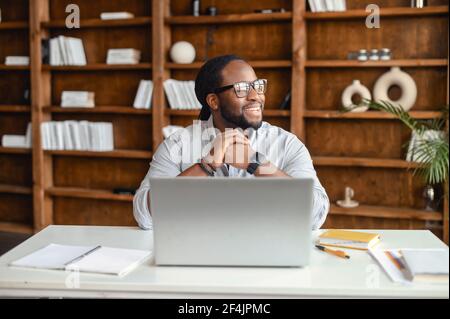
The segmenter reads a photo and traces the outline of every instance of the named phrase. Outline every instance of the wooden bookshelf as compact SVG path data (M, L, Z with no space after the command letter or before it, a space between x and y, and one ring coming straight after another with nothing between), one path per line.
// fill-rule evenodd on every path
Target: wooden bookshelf
M14 1L0 0L0 7L2 11L2 20L0 24L0 141L5 134L25 135L28 124L31 120L32 112L31 99L26 97L25 91L31 88L31 66L8 66L4 64L6 56L30 56L31 49L30 40L30 27L29 0L20 0ZM34 228L33 211L32 149L2 147L0 143L0 232L13 232L31 234Z
M394 66L405 67L443 67L447 66L448 60L446 59L403 59L399 60L377 61L362 61L362 62L354 60L306 60L305 66L310 68L359 68L390 67Z
M101 190L96 190L81 188L57 187L51 187L46 190L46 193L51 196L58 197L80 198L89 199L107 200L114 201L119 201L132 202L134 196L125 194L115 194L111 191Z
M80 20L80 28L102 28L117 27L138 26L142 26L151 25L152 21L151 17L134 17L136 18L124 19L111 20L91 19ZM50 29L65 28L66 23L65 20L55 20L53 21L48 21L41 24L42 28L46 28Z
M304 83L297 94L301 97L297 119L298 130L312 155L316 171L332 202L329 216L324 227L339 228L351 226L357 228L393 228L420 229L427 228L428 222L437 222L444 227L429 229L437 235L445 237L448 232L448 223L442 221L448 210L430 212L423 210L424 201L421 197L424 185L419 177L413 177L413 172L421 166L405 161L406 151L403 147L411 135L402 123L389 114L372 111L360 113L340 113L341 95L346 86L351 84L352 80L358 79L371 90L375 82L389 67L398 66L414 78L420 93L414 106L409 113L415 119L429 120L440 117L439 109L448 102L448 41L441 42L443 34L448 35L448 1L430 1L428 7L421 9L409 8L409 2L400 0L373 2L381 7L382 28L378 29L367 29L364 23L367 13L364 9L368 3L359 0L347 2L348 10L344 12L311 13L307 7L299 26L305 26L302 35L306 38L305 51L299 59L299 68L304 71ZM348 52L363 49L390 48L394 59L387 61L370 61L362 62L346 59ZM345 209L333 204L343 198L346 185L355 189L355 199L362 204L355 209ZM416 49L421 40L431 44L425 49ZM420 30L412 36L413 26L420 22ZM395 31L399 23L405 28L401 35ZM394 100L400 95L394 90L391 96Z
M27 105L0 105L0 113L26 113L31 112L31 107Z
M1 22L0 25L0 30L9 30L24 29L28 29L29 26L27 21L13 21L11 22Z
M72 113L101 114L105 113L114 114L147 115L152 115L152 109L138 109L131 106L99 106L91 108L79 107L70 107L70 108L58 106L47 106L43 108L43 112L60 113Z
M188 25L211 24L231 24L254 23L272 22L279 21L290 21L292 18L292 12L285 12L283 13L273 13L269 14L253 13L235 14L231 14L212 16L201 16L195 17L190 15L180 16L169 16L165 18L165 22L172 25Z
M44 153L51 155L60 156L83 157L99 157L133 159L146 159L150 160L152 156L152 153L148 151L128 150L101 151L87 151L65 150L45 150Z
M190 0L131 0L127 1L69 0L12 1L0 0L4 20L0 25L0 40L14 43L14 53L5 46L0 46L0 88L8 86L9 92L0 90L0 134L23 134L28 120L33 122L33 149L0 148L0 170L9 172L0 176L0 229L25 232L41 229L49 224L135 225L132 215L132 196L112 193L115 188L137 188L147 171L153 152L163 140L162 127L169 124L187 126L198 117L199 110L171 110L162 87L165 79L193 80L206 59L220 54L235 53L250 62L259 77L268 79L270 87L266 97L265 120L296 134L308 147L319 177L333 203L324 228L370 228L427 229L429 221L443 226L431 230L448 241L448 200L440 211L425 212L421 192L424 185L412 172L420 166L405 161L405 150L401 147L409 140L409 132L392 116L383 112L343 113L339 112L341 92L356 78L371 90L377 78L393 66L399 66L416 80L419 96L409 115L417 119L430 120L440 116L439 108L448 103L448 0L429 0L428 7L421 9L409 8L410 0L374 1L381 7L382 29L369 29L364 26L367 0L347 1L348 10L344 12L311 13L304 0L225 1L216 3L220 15L192 17ZM115 151L109 152L43 150L40 141L40 123L52 120L110 121L114 124ZM82 38L88 61L87 66L51 66L42 64L41 41L60 35ZM63 90L87 90L96 92L96 108L60 108L60 95ZM109 65L105 63L107 49L132 47L142 51L142 61L135 65ZM196 49L196 60L190 64L177 64L169 59L170 44L182 40L191 42ZM348 52L383 47L392 48L393 60L363 62L346 60ZM132 104L140 79L153 79L154 87L151 110L133 109ZM83 15L80 29L65 29L65 6L70 3L78 4ZM344 195L345 186L352 187L361 206L354 209L344 209L333 204ZM31 66L4 66L5 55L31 55ZM123 20L100 20L100 12L130 11L136 18ZM280 111L279 106L292 87L291 109ZM286 9L284 13L260 14L253 10L278 7ZM31 101L23 102L22 95L28 83L32 89ZM18 210L18 218L2 213L2 210ZM202 13L213 2L202 1Z
M98 64L90 64L83 66L57 66L45 65L42 67L43 71L105 71L126 70L147 70L152 68L152 65L150 63L128 64L123 65L117 64L104 64L100 63Z
M332 111L312 110L308 110L304 112L304 118L330 119L388 119L397 120L397 118L389 113L376 111L358 112L350 112ZM442 114L440 112L432 111L413 111L408 113L410 116L416 119L426 120L430 119L439 118Z
M422 8L410 8L405 6L403 7L381 8L380 13L380 17L410 17L408 16L416 17L427 16L440 15L444 15L448 13L448 6L433 6ZM367 13L365 9L354 9L343 12L305 12L305 19L310 20L340 19L350 19L365 18L367 17Z

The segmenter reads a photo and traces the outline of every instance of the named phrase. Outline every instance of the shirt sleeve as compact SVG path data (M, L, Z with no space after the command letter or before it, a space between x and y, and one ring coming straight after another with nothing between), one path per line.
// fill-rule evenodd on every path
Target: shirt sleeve
M330 206L329 199L325 191L318 178L311 159L309 152L305 146L296 136L293 136L287 140L285 159L282 169L285 173L292 177L301 178L311 178L314 180L313 189L313 203L312 226L313 230L318 229L323 225L327 216Z
M152 229L152 219L149 204L149 196L151 187L150 182L150 177L177 177L181 172L181 149L178 144L174 139L168 138L158 147L154 155L148 171L133 199L133 215L140 228L148 230L148 229Z

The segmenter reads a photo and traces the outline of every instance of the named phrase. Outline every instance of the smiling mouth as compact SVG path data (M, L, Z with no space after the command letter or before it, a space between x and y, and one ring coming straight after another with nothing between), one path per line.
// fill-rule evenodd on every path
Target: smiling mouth
M261 105L256 104L254 105L244 107L243 111L253 111L251 112L261 111L262 109Z

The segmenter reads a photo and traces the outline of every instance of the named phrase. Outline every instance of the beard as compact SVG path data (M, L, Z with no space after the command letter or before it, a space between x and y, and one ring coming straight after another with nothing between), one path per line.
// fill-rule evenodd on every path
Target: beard
M236 115L231 112L230 111L231 108L226 105L227 104L221 103L220 112L221 115L223 119L224 119L228 122L244 130L249 129L247 128L252 128L256 130L260 128L262 124L262 120L255 122L253 121L251 122L247 119L242 111L239 115ZM265 105L261 105L261 110L263 110Z

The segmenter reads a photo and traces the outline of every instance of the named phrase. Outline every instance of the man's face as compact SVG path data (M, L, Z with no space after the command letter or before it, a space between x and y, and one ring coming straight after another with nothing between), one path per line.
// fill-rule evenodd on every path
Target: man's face
M250 127L257 129L261 126L263 117L262 112L265 101L265 94L257 94L252 86L249 93L246 97L238 97L235 93L234 88L225 91L217 94L219 101L219 110L223 119L231 124L241 128L244 130ZM236 60L229 63L222 71L222 81L221 86L231 85L240 81L252 82L257 79L256 75L252 67L244 61Z

